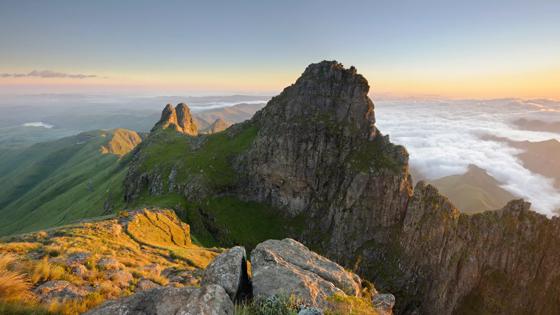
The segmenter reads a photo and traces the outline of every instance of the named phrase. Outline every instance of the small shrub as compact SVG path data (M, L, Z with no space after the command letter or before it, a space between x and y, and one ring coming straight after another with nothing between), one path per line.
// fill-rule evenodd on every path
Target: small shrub
M373 307L368 299L359 297L352 296L348 296L343 294L336 294L327 299L329 306L325 312L325 315L378 315L378 313Z
M299 306L298 300L294 296L282 295L270 296L272 297L255 298L250 302L236 305L235 314L242 315L296 315L298 311Z

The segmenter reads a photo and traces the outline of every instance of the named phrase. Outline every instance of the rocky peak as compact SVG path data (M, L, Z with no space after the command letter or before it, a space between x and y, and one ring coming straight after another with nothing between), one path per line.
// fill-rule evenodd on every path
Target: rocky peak
M258 126L259 131L256 140L244 159L247 169L239 168L239 173L247 178L244 186L250 198L262 202L268 202L285 209L292 215L300 213L303 209L321 207L316 211L322 212L326 211L325 207L349 207L354 201L338 194L346 189L355 189L363 191L363 186L368 184L367 177L354 178L360 172L367 172L375 167L390 168L400 173L400 167L406 164L408 154L402 147L393 146L375 128L374 104L368 96L369 86L366 79L356 71L354 67L347 69L334 60L309 65L295 83L283 90L281 94L271 99L265 107L254 116L251 122ZM407 184L398 185L396 194L402 194L403 198L407 198ZM403 176L395 181L407 179ZM337 205L330 204L336 200Z
M154 127L152 131L159 129L165 129L170 127L177 131L187 135L196 136L198 133L198 129L197 125L194 121L189 108L186 103L179 103L174 109L171 104L167 104L162 113L160 120Z
M273 98L261 112L257 114L255 118L264 120L266 124L272 123L274 129L274 123L297 125L304 123L313 126L314 122L322 123L327 127L341 127L346 136L355 135L371 139L376 135L374 109L373 101L367 96L369 89L369 85L366 79L355 70L354 66L347 69L341 64L335 61L323 61L308 66L295 83L288 87L278 96Z

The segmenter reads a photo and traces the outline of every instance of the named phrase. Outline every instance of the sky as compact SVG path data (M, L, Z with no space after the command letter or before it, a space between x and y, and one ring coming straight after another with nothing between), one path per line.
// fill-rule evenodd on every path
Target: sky
M374 95L414 96L438 96L452 98L498 98L503 97L560 99L560 1L340 1L307 1L303 0L269 1L50 1L0 0L0 93L114 93L146 95L211 95L235 93L273 95L295 80L308 64L324 60L337 60L347 66L354 65L369 81Z

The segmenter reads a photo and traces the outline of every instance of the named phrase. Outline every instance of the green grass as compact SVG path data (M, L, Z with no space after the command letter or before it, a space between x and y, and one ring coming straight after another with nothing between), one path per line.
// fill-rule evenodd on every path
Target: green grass
M126 165L115 156L108 154L104 155L99 152L101 146L109 140L110 135L102 131L94 131L48 143L39 144L22 151L17 156L21 157L18 164L16 160L0 161L0 165L11 165L10 170L0 176L0 186L4 187L0 193L0 214L3 219L0 223L0 235L5 235L36 230L65 224L84 218L103 215L105 202L109 199L113 209L123 205L122 197L123 193L122 182L126 174Z
M191 237L194 244L210 247L218 246L223 247L230 247L236 245L243 245L250 249L266 239L281 239L293 234L303 228L299 217L293 218L287 218L279 210L257 202L243 201L231 196L212 197L198 202L188 202L185 197L178 194L168 194L157 196L150 196L145 194L133 203L131 208L152 207L173 208L179 217L191 226Z
M247 125L234 135L224 132L192 138L169 129L160 130L152 134L142 147L141 151L143 156L141 160L140 171L156 172L164 174L164 189L167 189L168 181L168 175L173 167L177 170L176 182L184 183L196 177L200 177L205 184L211 189L220 190L226 189L235 184L237 176L231 164L233 158L249 148L257 133L257 128L251 125Z
M190 204L186 212L186 221L191 224L192 232L202 244L209 246L224 246L243 245L250 249L255 247L259 243L267 239L279 239L287 237L289 234L290 219L283 216L277 209L255 202L246 202L233 197L213 197L199 203Z

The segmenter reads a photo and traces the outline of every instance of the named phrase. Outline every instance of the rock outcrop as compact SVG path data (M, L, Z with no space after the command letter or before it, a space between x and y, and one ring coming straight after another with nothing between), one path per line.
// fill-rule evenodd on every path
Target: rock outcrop
M177 131L187 135L194 136L198 135L198 128L192 117L189 107L184 103L179 103L175 108L170 104L166 105L162 113L160 120L154 127L152 130L172 128Z
M209 285L198 288L193 287L175 288L171 287L161 288L156 288L151 290L138 293L126 298L108 302L98 308L86 313L89 315L126 315L130 314L141 315L175 315L179 314L186 315L233 315L234 307L226 292L221 286L215 285Z
M136 146L142 142L142 139L138 133L134 131L120 128L118 128L108 133L111 138L107 143L100 148L101 154L112 154L121 157L133 150Z
M80 300L90 293L90 290L86 289L87 288L77 286L67 281L63 280L52 280L44 283L34 289L34 293L38 296L40 302L42 303L49 304L55 302L61 303L62 302L72 300Z
M253 274L252 282L254 296L271 296L285 294L294 294L310 305L317 306L325 306L328 298L336 294L346 294L352 296L358 296L361 291L361 279L356 275L347 271L339 265L309 250L302 244L292 239L268 240L259 244L251 253L251 263Z
M215 284L222 286L226 291L232 300L240 300L243 294L250 295L250 287L248 287L249 280L248 275L247 268L246 253L244 248L239 245L228 250L217 257L209 264L204 273L201 283L202 285Z

